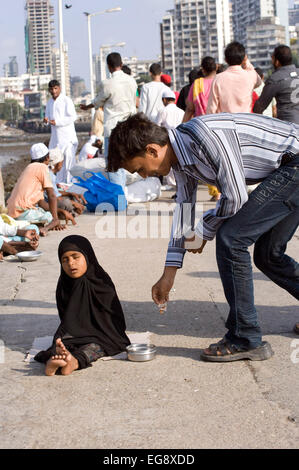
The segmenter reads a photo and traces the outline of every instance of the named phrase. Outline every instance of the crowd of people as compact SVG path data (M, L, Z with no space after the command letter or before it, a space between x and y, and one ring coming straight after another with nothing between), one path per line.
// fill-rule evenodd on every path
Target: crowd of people
M294 80L299 77L299 72L293 63L290 47L282 45L275 48L272 59L275 71L265 80L265 72L252 66L241 43L233 42L225 48L225 65L216 63L214 57L204 57L198 70L190 70L189 81L179 92L173 89L171 77L163 72L160 64L154 62L149 69L151 81L143 85L140 93L129 68L124 66L118 53L108 54L107 63L111 77L101 82L95 101L80 106L82 110L95 109L90 138L76 158L78 142L75 130L76 112L71 99L62 94L59 82L53 79L49 84L50 99L47 104L44 122L52 127L49 147L42 143L34 144L31 149L31 162L22 173L7 202L7 214L0 217L0 249L2 254L12 254L25 249L37 249L40 237L52 230L64 230L62 219L76 223L74 217L83 213L86 201L83 195L68 191L72 176L71 171L77 160L104 158L107 180L126 188L126 172L137 173L144 178L157 176L175 190L176 208L164 272L151 291L154 302L161 305L167 302L178 268L182 268L185 252L201 254L207 242L215 238L218 269L230 310L226 325L228 332L220 342L210 345L202 354L203 360L224 362L241 359L264 360L273 355L270 344L263 341L254 301L251 259L247 248L254 244L254 261L258 268L277 284L299 300L299 264L285 254L287 242L291 239L299 224L299 160L299 100L294 100ZM46 364L46 375L53 375L59 370L65 375L84 367L103 355L122 351L129 344L122 310L112 281L99 265L88 241L82 237L67 237L59 247L59 257L62 267L57 289L58 306L61 323L50 349L39 354L36 359ZM198 182L206 183L216 207L206 212L196 227L193 222ZM88 310L77 312L76 299L80 292ZM191 216L186 221L183 208L186 203L191 205ZM259 184L249 195L248 185ZM299 334L299 324L294 329Z

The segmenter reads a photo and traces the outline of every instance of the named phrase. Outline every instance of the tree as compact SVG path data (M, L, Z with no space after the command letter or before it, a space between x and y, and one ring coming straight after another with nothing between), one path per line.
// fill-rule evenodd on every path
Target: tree
M4 120L8 120L15 121L20 119L24 113L24 109L19 105L17 101L12 99L9 99L4 101L4 103L0 103L0 118Z

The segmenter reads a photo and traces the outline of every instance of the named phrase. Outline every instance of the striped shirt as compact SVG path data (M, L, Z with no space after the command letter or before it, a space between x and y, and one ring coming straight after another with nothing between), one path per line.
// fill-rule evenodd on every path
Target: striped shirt
M166 266L173 266L182 267L185 252L184 245L184 237L190 230L194 230L198 237L207 240L212 240L223 221L237 213L248 199L246 183L253 184L263 180L276 169L280 166L282 156L287 153L291 155L299 154L299 125L293 124L261 115L242 113L230 114L226 112L214 115L207 115L195 118L175 129L169 131L170 142L178 160L173 169L177 184L177 204L174 212L171 237L167 253ZM203 214L195 228L195 214L197 187L199 181L216 186L221 193L221 198L214 209L209 210Z

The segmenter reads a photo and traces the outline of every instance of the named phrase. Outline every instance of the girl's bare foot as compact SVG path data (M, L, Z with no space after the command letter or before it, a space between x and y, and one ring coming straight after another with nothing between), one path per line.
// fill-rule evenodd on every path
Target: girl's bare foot
M56 341L56 353L60 355L64 355L66 356L68 352L65 347L63 343L61 338L58 338Z
M59 353L63 355L66 364L62 367L61 372L62 375L70 375L73 371L78 369L79 368L79 364L77 360L65 347L60 337L56 341L56 349L57 353Z
M47 376L51 376L55 375L56 371L60 368L62 368L66 366L67 364L65 357L65 355L56 355L54 356L53 356L48 360L46 364L45 373Z

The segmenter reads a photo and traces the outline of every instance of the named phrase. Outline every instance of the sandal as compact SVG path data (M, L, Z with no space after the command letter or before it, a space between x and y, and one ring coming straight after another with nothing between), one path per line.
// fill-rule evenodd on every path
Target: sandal
M261 346L250 350L245 350L231 343L224 338L217 343L210 345L208 349L205 349L201 355L201 357L204 361L217 362L228 362L240 360L244 359L248 359L254 361L260 360L259 361L268 359L274 355L273 351L270 344L267 342L263 342Z
M295 333L299 335L299 323L296 323L293 330Z

